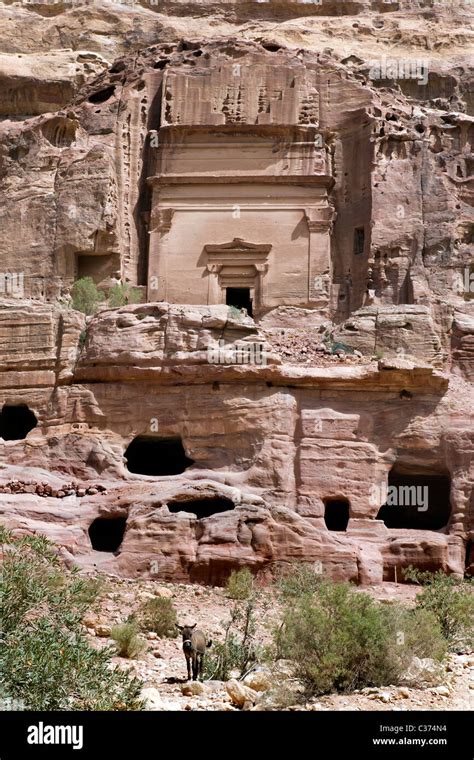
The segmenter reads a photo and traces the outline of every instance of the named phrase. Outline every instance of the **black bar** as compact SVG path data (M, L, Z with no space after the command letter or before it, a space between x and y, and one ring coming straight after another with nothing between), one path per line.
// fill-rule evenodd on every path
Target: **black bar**
M360 756L378 758L404 756L420 758L449 758L453 760L473 760L472 735L467 726L472 724L472 713L466 712L344 711L312 712L159 712L104 713L66 712L0 712L0 760L19 760L24 757L51 758L120 758L134 760L138 756L162 757L170 754L181 755L199 751L221 757L233 752L254 756L259 749L268 757L270 752L290 753L294 752L312 759ZM52 737L59 741L68 739L77 745L44 743ZM28 737L33 741L43 739L43 744L28 743ZM54 727L70 728L56 733ZM81 748L79 728L83 728Z

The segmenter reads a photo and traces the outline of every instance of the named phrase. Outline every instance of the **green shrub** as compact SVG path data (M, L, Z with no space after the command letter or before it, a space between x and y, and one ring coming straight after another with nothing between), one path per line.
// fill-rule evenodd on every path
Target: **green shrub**
M314 593L293 598L284 609L282 625L274 632L277 655L293 661L295 676L302 682L306 694L322 694L334 691L344 692L368 686L379 686L398 682L415 653L424 657L442 657L445 650L445 643L434 617L425 613L404 611L398 607L378 604L366 594L355 591L350 584L321 580Z
M171 600L167 598L156 597L156 598L148 600L142 605L138 613L141 626L144 630L156 632L161 637L176 638L176 632L177 615L176 610Z
M317 591L322 579L322 575L315 572L310 565L302 563L292 563L289 568L285 568L278 574L276 586L278 595L283 602L287 602L307 594L312 594Z
M215 642L212 647L212 651L206 653L203 663L203 677L206 679L227 681L231 676L232 671L238 671L241 676L245 670L245 665L249 662L248 655L248 649L242 641L241 637L234 632L230 631L224 642Z
M142 682L125 671L111 666L111 659L115 653L114 646L97 649L89 644L81 621L94 596L94 583L79 578L76 571L67 571L60 562L51 543L41 536L14 537L10 532L0 527L0 541L3 558L2 572L0 578L0 658L0 692L9 698L23 702L27 710L137 710L143 707L140 697Z
M232 571L226 585L226 596L235 600L244 600L249 599L253 592L254 588L254 576L248 568L243 568L237 571Z
M130 659L137 657L144 651L146 644L144 640L139 634L140 628L136 620L132 618L124 622L113 627L111 631L111 637L116 643L118 656Z
M105 297L103 292L99 290L91 277L83 277L74 283L71 290L72 302L72 307L88 316L95 313L100 303L103 302Z
M447 575L441 571L433 573L420 571L410 566L404 572L405 579L423 584L423 590L416 596L416 605L420 608L431 611L438 621L444 636L449 643L450 649L469 648L474 648L474 585L472 581L462 581Z
M241 310L231 305L229 306L228 307L228 313L229 319L238 320L242 320L243 314Z
M142 293L140 289L132 286L128 283L118 283L109 290L108 297L108 305L112 308L117 308L129 304L136 304L142 302Z
M382 606L381 613L385 619L387 627L390 631L390 639L395 641L396 646L393 652L397 671L397 679L403 675L412 661L413 657L424 658L428 657L436 661L441 662L447 653L448 643L434 614L430 611L418 607L412 608L399 604Z

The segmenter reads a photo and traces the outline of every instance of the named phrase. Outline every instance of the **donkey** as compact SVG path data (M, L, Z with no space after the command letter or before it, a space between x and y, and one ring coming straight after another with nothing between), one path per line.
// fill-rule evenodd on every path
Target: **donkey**
M188 680L191 680L191 662L192 664L192 676L193 680L197 680L200 675L202 679L203 657L206 649L212 645L212 640L207 640L207 637L202 630L195 630L196 624L184 626L176 624L176 626L182 635L183 643L183 651L186 659L187 667Z

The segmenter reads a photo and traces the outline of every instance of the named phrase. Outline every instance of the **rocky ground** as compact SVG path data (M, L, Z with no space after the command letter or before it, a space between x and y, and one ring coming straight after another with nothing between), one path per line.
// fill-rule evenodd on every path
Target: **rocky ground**
M121 666L129 667L145 681L144 694L149 710L221 710L230 711L242 709L260 710L275 709L274 695L284 675L288 675L288 664L282 661L271 671L263 667L250 674L241 683L233 679L226 683L218 681L187 682L185 659L182 652L180 639L159 638L155 633L147 633L147 650L134 661L117 657L114 661ZM382 688L368 688L348 694L335 694L317 698L303 704L288 705L289 710L388 710L399 711L422 710L474 710L474 653L449 655L444 670L437 672L427 662L412 671L412 680L401 686L388 685ZM114 642L110 637L111 626L121 622L144 601L155 596L170 597L177 610L179 623L197 623L214 642L223 640L223 628L228 619L232 601L226 597L225 589L182 584L165 584L152 581L122 581L106 578L98 607L87 614L85 621L89 634L98 646ZM418 590L415 586L387 583L381 586L363 590L383 602L398 601L411 604ZM256 639L261 644L270 643L271 629L278 616L278 606L273 601L271 606L258 611Z
M340 363L351 364L369 364L372 359L340 342L334 341L327 343L323 342L321 334L311 333L307 329L289 328L284 330L280 329L264 330L265 337L275 353L281 357L282 362L290 364L300 364L314 366L333 366Z

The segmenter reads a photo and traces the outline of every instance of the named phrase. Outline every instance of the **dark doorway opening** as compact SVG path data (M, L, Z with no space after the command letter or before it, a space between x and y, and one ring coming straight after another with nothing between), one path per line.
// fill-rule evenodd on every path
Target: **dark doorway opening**
M103 518L96 518L89 527L89 535L92 546L95 551L109 552L117 554L122 543L126 526L126 517L105 517Z
M252 301L250 294L250 288L234 288L228 287L226 290L226 304L234 307L238 309L246 309L249 316L253 317Z
M436 474L425 472L404 470L396 466L389 472L388 483L387 501L380 509L376 518L383 521L387 528L403 529L440 530L448 524L451 512L450 495L451 481L448 473Z
M6 440L18 440L26 438L27 434L39 423L35 415L25 403L18 405L4 405L0 414L0 437Z
M151 436L138 436L130 443L125 452L128 470L132 473L155 476L168 476L180 474L189 466L195 462L186 456L181 439L162 439Z
M383 569L383 581L390 582L394 582L398 584L411 584L413 581L405 577L404 571L409 568L413 568L421 572L425 572L434 573L440 570L444 570L444 566L442 558L438 556L426 556L420 557L420 551L413 553L402 561L398 558L391 558L391 560L384 562Z
M206 518L214 514L228 511L234 508L234 504L230 499L218 497L212 498L182 501L175 501L168 504L168 508L170 512L175 513L185 511L196 515L198 519Z
M359 255L364 253L365 243L365 231L364 227L357 227L354 231L354 240L353 244L354 248L354 254Z
M346 499L340 499L332 498L324 500L325 506L325 512L324 517L327 528L332 531L346 531L349 520L349 501Z
M115 254L99 255L79 254L77 257L77 278L81 279L84 277L91 277L96 284L113 275L117 268L117 259Z

